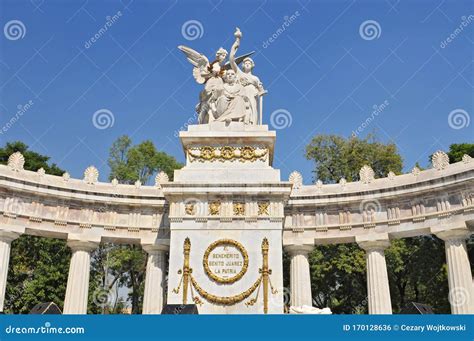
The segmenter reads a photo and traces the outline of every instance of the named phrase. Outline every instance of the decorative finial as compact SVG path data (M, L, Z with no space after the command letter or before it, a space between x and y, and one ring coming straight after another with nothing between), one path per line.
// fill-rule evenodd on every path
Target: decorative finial
M70 179L70 174L68 172L64 172L66 173L63 173L62 177L65 182L68 182Z
M8 160L7 166L9 166L12 170L16 171L20 171L24 169L25 159L23 155L19 152L14 152L16 153L11 154Z
M373 170L370 166L366 165L364 165L360 170L359 174L360 178L360 181L365 184L369 184L370 183L374 180L374 176L375 174Z
M169 177L165 172L161 171L156 175L155 180L155 186L160 187L161 184L169 182Z
M90 166L85 170L84 175L84 180L87 184L91 184L92 185L98 182L99 174L99 172L96 167L92 166Z
M436 151L432 156L432 164L435 169L440 170L445 169L449 164L449 157L445 152L438 150L440 151Z
M411 170L412 175L417 176L420 174L421 170L416 166L412 169L412 172Z

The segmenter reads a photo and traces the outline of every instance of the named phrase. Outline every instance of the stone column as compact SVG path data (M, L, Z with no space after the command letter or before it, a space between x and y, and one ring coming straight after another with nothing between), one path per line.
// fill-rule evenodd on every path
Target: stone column
M474 290L473 281L471 275L471 267L468 257L465 239L469 238L470 232L466 229L454 229L435 233L438 237L444 240L445 244L446 259L448 271L449 295L449 299L452 314L474 314Z
M72 251L72 255L70 263L63 314L86 314L87 312L88 295L90 272L90 252L96 248L98 244L93 242L87 241L69 240L67 243Z
M163 308L164 298L164 283L166 259L166 250L163 246L157 245L143 245L143 249L148 253L148 258L146 270L145 289L144 288L143 314L160 314Z
M387 269L384 251L390 244L389 240L371 240L367 241L358 242L359 246L366 251L366 262L368 297L368 302L369 314L392 314L392 309Z
M291 299L290 306L300 307L304 305L312 306L312 295L311 288L310 271L308 257L309 252L313 250L314 246L310 245L294 245L286 247L286 249L290 255L291 260L290 269L290 279Z
M4 231L0 231L0 312L3 312L6 286L9 264L11 244L12 241L20 236L20 234L15 232Z

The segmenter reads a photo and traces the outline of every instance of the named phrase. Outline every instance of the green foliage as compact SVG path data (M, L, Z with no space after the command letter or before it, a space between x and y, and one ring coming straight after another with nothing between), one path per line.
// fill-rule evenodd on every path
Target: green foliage
M111 172L109 177L111 181L114 177L122 183L133 183L139 180L144 184L147 184L153 175L160 171L165 172L172 179L174 170L183 167L175 158L163 152L157 150L152 141L147 140L137 145L132 145L132 140L126 135L120 137L115 141L110 149L110 154L108 162Z
M25 163L24 168L27 170L36 171L43 167L47 174L56 175L61 175L65 172L59 168L56 164L48 164L50 157L42 155L33 151L29 150L27 145L19 141L14 141L16 142L7 143L4 148L0 148L0 164L7 164L8 159L10 155L16 152L22 153L25 158Z
M71 253L64 240L24 235L12 242L9 270L7 282L5 305L4 309L6 313L12 313L16 314L27 313L38 303L51 301L55 303L62 309L65 295L69 264Z
M384 177L391 171L396 174L400 174L402 170L402 159L398 152L395 144L391 143L385 144L377 141L374 135L370 135L363 139L352 137L348 139L335 135L316 135L306 148L306 158L315 162L315 168L313 171L315 178L327 183L334 183L344 178L348 181L357 181L359 178L359 172L363 165L367 165L371 166L375 173L375 177Z
M340 314L351 314L365 312L367 307L365 269L365 253L355 244L340 244L338 245L326 245L316 247L309 257L310 265L313 300L313 304L320 308L331 307L333 313Z
M138 245L126 245L108 244L92 253L92 269L91 284L92 292L89 298L89 311L97 313L121 313L126 302L109 299L104 307L102 300L98 300L96 296L110 297L113 291L119 288L127 288L132 314L138 314L142 310L147 255ZM172 180L173 170L183 167L175 158L157 149L151 141L145 141L137 145L133 145L131 139L127 136L121 136L113 144L111 148L108 162L111 169L110 179L116 178L119 182L131 184L138 180L144 184L149 183L153 175L160 171L164 171Z
M132 307L132 313L137 315L141 311L144 288L145 272L147 258L146 253L142 251L140 247L133 245L118 245L110 243L104 243L92 253L91 279L89 297L88 312L92 314L102 313L115 314L121 314L126 304L118 294L119 288L123 287L130 288L129 297Z
M450 313L450 307L447 299L448 295L448 285L444 251L444 242L433 236L420 236L418 237L392 240L391 245L385 252L390 283L390 289L394 313L398 313L407 304L412 301L430 304L436 313Z
M23 235L12 243L4 309L6 313L28 313L34 305L41 302L52 301L62 308L65 294L70 256L70 252L64 240ZM60 175L65 172L54 164L48 164L49 157L40 154L29 150L27 145L21 142L13 142L0 149L0 164L6 164L10 155L18 151L25 156L25 169L33 171L44 168L47 174Z
M448 154L450 163L453 163L461 161L464 154L466 154L474 158L474 144L468 143L463 143L459 144L454 144L450 145L450 150L446 153Z

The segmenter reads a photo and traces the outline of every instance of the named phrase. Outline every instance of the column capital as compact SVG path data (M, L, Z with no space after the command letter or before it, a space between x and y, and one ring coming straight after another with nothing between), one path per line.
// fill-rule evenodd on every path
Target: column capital
M382 251L390 246L390 242L389 237L387 233L376 233L374 234L364 235L355 237L358 246L366 251Z
M142 248L149 254L156 254L161 252L165 252L169 251L169 245L163 244L141 244Z
M4 241L5 242L10 243L14 240L18 238L21 234L21 233L5 230L0 230L0 241Z
M361 248L368 252L369 251L383 251L390 246L390 242L387 238L382 240L373 240L359 241L357 242L360 248Z
M452 229L441 231L435 232L435 235L446 242L453 241L462 241L469 238L469 237L472 233L472 231L471 231L466 228L460 228L456 229Z
M99 242L80 240L68 240L67 243L68 247L70 247L73 252L76 251L83 251L90 252L97 248L99 246Z
M302 254L306 255L310 252L314 250L315 246L311 244L294 244L292 245L288 245L283 248L291 255L300 254Z

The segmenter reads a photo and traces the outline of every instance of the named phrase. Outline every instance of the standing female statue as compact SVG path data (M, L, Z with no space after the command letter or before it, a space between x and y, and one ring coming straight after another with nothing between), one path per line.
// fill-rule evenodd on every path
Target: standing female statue
M246 57L242 62L242 71L236 63L235 56L240 44L242 34L239 28L236 28L234 35L236 39L232 46L229 58L230 64L237 76L239 82L244 88L246 96L249 100L250 104L250 115L246 121L250 124L255 125L261 123L258 118L259 114L258 105L259 98L266 93L261 82L258 77L252 74L252 70L256 65L250 57Z

